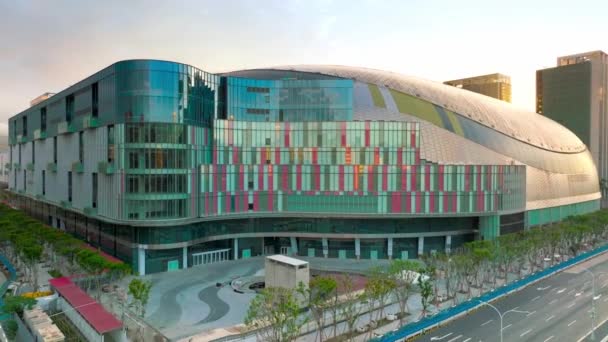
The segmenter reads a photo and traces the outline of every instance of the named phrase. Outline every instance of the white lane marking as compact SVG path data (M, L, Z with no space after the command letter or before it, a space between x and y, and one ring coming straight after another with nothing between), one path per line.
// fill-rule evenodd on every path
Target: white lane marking
M441 337L435 336L436 337L431 337L431 341L441 340L448 337L454 333L449 333Z
M512 310L516 310L520 307L518 306L511 309Z
M575 320L571 322L567 325L569 327L575 323L576 323L576 320Z
M575 297L577 297L581 295L582 293L583 292L579 292L575 294Z
M541 291L546 290L550 288L551 288L550 284L549 286L543 287L538 287L537 290Z
M490 320L486 322L482 324L480 325L483 326L484 326L492 322L494 320Z
M506 326L501 330L504 330L513 325L511 324L510 324Z
M555 317L556 316L552 315L546 319L546 323L547 322Z
M453 338L447 341L450 342L456 341L456 340L461 338L463 336L461 335L458 336Z
M549 305L556 303L558 300L559 299L555 299L551 301L550 300Z
M554 338L553 334L552 336L551 336L545 340L543 341L546 342L547 342Z
M534 314L535 313L537 312L535 311L533 311L529 313L525 316L528 317Z
M471 338L468 338L465 340L461 342L467 342L471 340Z
M533 330L531 329L530 329L526 331L519 336L522 337L531 332Z
M569 308L570 308L574 306L575 304L575 302L573 302L568 306L566 307Z
M598 295L594 297L593 296L593 300L597 300L601 298L602 295L600 294Z
M536 296L536 297L531 300L534 301L535 301L539 299L540 297L541 296Z
M563 293L566 289L567 288L563 288L563 289L557 291L557 294L559 294Z

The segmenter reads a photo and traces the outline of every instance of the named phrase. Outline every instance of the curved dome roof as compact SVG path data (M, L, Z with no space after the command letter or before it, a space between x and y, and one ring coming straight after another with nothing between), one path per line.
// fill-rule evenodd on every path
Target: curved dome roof
M409 95L417 97L442 107L525 143L547 150L564 153L578 153L586 150L584 143L573 133L563 126L543 116L490 97L432 81L385 71L366 68L328 65L296 65L265 68L267 70L280 70L315 73L332 76L353 79L357 81L384 86Z

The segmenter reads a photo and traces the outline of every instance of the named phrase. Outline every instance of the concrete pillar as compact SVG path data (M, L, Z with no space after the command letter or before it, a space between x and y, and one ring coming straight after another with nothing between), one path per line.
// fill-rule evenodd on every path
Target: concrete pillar
M298 248L297 241L296 237L290 237L291 251L293 255L298 255Z
M424 236L420 236L418 239L418 255L421 256L423 255L424 251Z
M392 260L393 250L393 238L391 237L388 238L387 251L388 259L391 260Z
M146 274L145 271L145 250L141 247L139 247L138 250L138 267L139 275L142 276Z
M327 238L322 238L323 254L326 259L328 256L328 242Z
M448 254L451 252L451 235L447 235L445 239L445 253Z
M355 240L355 255L358 261L360 258L360 240L361 239L357 238Z
M188 267L188 248L186 245L182 250L183 265L183 269L189 268Z
M239 256L238 249L238 238L234 238L233 240L234 260L238 260Z

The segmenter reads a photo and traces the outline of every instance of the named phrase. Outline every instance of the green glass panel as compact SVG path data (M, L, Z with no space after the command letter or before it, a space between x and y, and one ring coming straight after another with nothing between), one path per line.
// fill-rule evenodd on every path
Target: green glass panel
M179 261L177 260L169 260L167 264L167 269L168 271L172 271L179 270Z
M346 250L339 250L339 259L344 259L348 258L346 256Z
M251 257L251 249L246 249L242 250L242 259L247 259Z
M308 257L315 257L315 248L308 248L308 249L307 253Z
M378 258L378 251L376 250L371 250L370 253L370 259L373 260L377 260Z

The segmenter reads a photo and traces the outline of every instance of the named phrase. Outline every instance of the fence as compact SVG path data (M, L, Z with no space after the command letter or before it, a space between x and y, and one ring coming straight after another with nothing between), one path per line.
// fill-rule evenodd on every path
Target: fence
M1 285L0 286L0 308L2 308L4 304L3 300L2 299L10 284L12 282L16 279L16 272L13 266L10 262L4 255L0 254L0 263L5 265L9 273L9 276L7 280ZM0 315L0 321L11 317L9 315L3 314L5 315Z
M431 329L439 326L443 323L457 318L482 305L479 301L490 302L500 297L508 295L524 287L556 273L587 259L608 251L608 244L593 250L583 253L577 256L524 278L505 285L493 291L471 299L454 307L443 310L435 315L404 326L398 330L372 340L376 342L388 342L401 341L419 334Z

